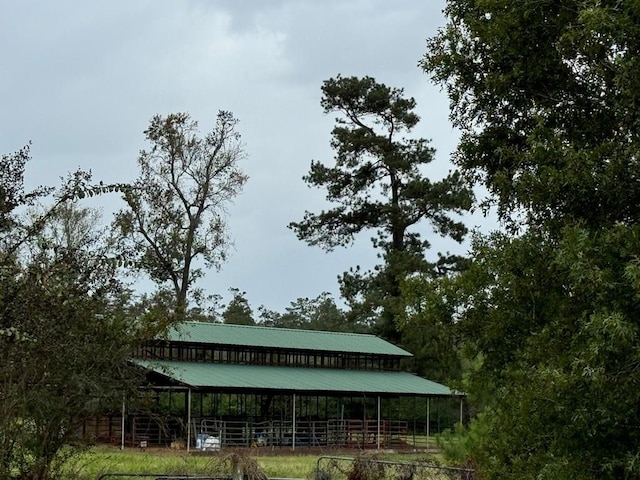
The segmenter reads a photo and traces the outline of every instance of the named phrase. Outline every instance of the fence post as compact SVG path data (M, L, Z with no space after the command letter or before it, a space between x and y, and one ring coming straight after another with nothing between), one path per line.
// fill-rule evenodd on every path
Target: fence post
M427 408L426 425L427 443L427 449L429 449L429 445L430 427L430 399L431 398L427 397Z

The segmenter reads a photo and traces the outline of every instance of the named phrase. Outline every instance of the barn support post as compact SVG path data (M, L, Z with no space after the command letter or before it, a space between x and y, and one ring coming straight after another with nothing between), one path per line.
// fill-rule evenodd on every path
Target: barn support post
M187 391L187 429L186 450L188 454L190 450L191 434L191 389L190 387Z
M363 394L362 399L362 408L363 412L362 427L362 443L361 448L364 449L366 445L367 435L367 414L366 409L367 407L366 402L366 398L367 400L366 394Z
M380 450L380 446L381 424L381 400L379 395L377 398L377 441L376 439L377 450Z
M126 398L124 392L123 394L121 422L121 444L120 449L124 451L125 445L125 426L126 404Z
M296 395L294 392L293 396L292 415L292 450L295 450L296 438Z
M416 398L414 395L413 399L412 404L413 428L413 446L415 452L417 446L416 441L416 419L417 415L416 410Z
M427 404L426 425L426 437L427 450L429 447L430 425L430 399L431 398L427 397Z

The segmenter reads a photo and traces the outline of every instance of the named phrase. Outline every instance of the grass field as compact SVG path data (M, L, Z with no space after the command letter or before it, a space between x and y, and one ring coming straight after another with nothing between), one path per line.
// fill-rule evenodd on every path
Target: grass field
M184 451L165 449L150 449L145 451L134 449L121 450L116 447L97 447L69 463L67 476L71 479L84 480L95 480L103 473L144 473L200 475L227 472L231 470L231 454L224 452L209 454L188 454ZM249 451L248 463L256 464L268 477L291 478L309 478L314 471L320 454L307 454L300 452L282 455L265 454L268 452ZM401 460L424 459L424 455L394 454L380 455L380 459Z
M231 457L223 453L207 455L187 455L185 451L179 452L167 449L149 450L145 451L130 449L122 451L116 448L100 447L94 449L78 458L68 465L68 473L70 477L84 480L95 479L103 473L134 473L183 474L209 474L231 471ZM313 471L317 457L308 455L282 457L276 456L252 457L267 475L272 477L305 478Z

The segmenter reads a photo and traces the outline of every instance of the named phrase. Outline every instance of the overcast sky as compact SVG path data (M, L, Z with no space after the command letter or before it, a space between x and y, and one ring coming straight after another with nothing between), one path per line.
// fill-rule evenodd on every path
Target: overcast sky
M334 119L321 113L321 82L336 75L371 76L390 86L400 87L416 99L421 120L414 135L431 139L438 156L429 175L439 179L451 168L449 157L458 139L448 120L448 99L417 66L427 40L444 22L442 0L115 0L3 1L0 7L0 48L3 69L0 78L0 153L10 153L32 140L32 159L27 172L28 184L60 185L60 178L77 168L92 169L95 181L129 182L137 176L136 154L145 146L143 132L154 113L189 112L204 133L213 127L218 110L229 110L240 120L239 127L248 157L242 167L250 178L243 193L231 207L229 221L235 244L231 256L220 272L209 271L201 286L209 293L227 294L229 286L245 291L254 310L261 305L281 311L297 297L315 297L325 290L338 296L337 276L352 266L372 267L376 260L368 235L350 248L327 253L298 241L286 224L301 219L305 210L318 211L324 204L324 192L310 188L300 179L308 170L312 159L331 164L333 157L329 142ZM426 224L422 233L433 241L435 251L461 251L456 244L434 238ZM107 217L121 205L118 195L101 197Z

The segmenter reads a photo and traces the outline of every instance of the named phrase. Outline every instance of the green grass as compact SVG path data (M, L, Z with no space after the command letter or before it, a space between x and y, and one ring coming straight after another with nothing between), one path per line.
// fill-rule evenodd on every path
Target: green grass
M96 447L69 463L66 478L80 480L95 480L103 473L117 473L200 474L227 473L231 471L231 455L225 451L209 454L188 454L184 451L165 449L151 449L144 451L132 448L121 450L116 447L100 446ZM301 452L289 455L271 455L259 450L248 450L249 462L255 462L268 477L293 478L309 478L315 469L318 459L318 455L305 454ZM377 456L382 459L401 461L424 460L425 454L387 454ZM328 451L327 455L335 455Z
M67 467L69 478L73 478L85 480L94 480L103 473L155 473L166 474L170 473L183 474L207 474L219 472L229 472L231 468L231 457L224 452L206 455L200 454L193 454L189 455L184 451L178 451L167 449L158 449L143 451L135 449L126 449L122 451L115 447L97 447L70 462ZM250 456L269 477L305 478L312 473L316 465L317 457L312 455L278 456Z
M318 455L300 455L298 456L267 456L254 458L268 477L293 478L309 478L315 469Z

